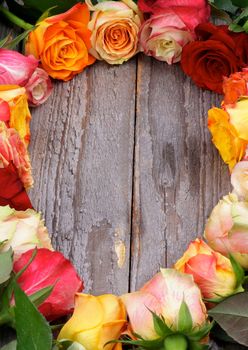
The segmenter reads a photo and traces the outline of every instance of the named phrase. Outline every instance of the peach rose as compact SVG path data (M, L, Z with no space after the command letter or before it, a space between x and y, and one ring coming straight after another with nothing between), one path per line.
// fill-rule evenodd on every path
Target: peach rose
M78 343L88 350L121 350L121 344L109 344L105 346L106 343L112 340L119 338L127 323L126 316L126 312L123 304L119 297L109 294L96 297L91 295L77 293L76 295L74 312L71 318L63 327L58 337L59 340L67 339Z
M234 194L229 194L228 196L224 196L214 208L207 222L205 229L205 237L211 248L227 257L231 252L234 257L244 268L248 268L248 202L239 201L237 196Z
M28 106L28 104L25 87L20 87L16 85L0 85L0 100L5 101L5 104L1 103L0 106L0 121L5 121L10 128L14 128L18 133L21 138L25 142L26 146L29 144L30 138L30 129L29 124L30 126L31 115ZM8 105L7 107L6 102Z
M92 4L90 0L86 1L89 9L93 11L92 19L89 23L88 28L92 31L91 40L92 48L90 51L93 55L95 57L100 60L104 60L110 64L121 64L135 55L138 51L138 33L143 19L142 15L137 6L132 0L114 1L107 1L101 2L94 6Z
M126 307L131 327L131 331L134 339L137 339L137 335L147 342L151 341L150 346L151 349L186 349L186 347L178 347L178 342L187 344L188 340L191 339L193 345L198 348L199 342L209 333L206 308L202 300L200 290L194 282L191 275L184 274L172 269L161 269L161 272L157 273L140 291L123 295L122 299ZM163 327L155 327L154 316L152 312L160 318L160 324L164 323ZM172 347L166 346L171 343ZM140 345L142 349L142 339ZM200 332L201 335L197 336Z
M94 63L95 59L88 52L91 46L90 43L90 32L87 28L88 23L90 18L90 14L85 4L78 3L65 13L50 17L47 18L37 24L37 28L29 34L25 48L26 54L31 54L35 57L40 60L42 67L52 78L67 81L80 72L87 66Z
M11 246L14 252L14 260L16 260L25 252L36 247L41 248L46 248L52 250L51 240L50 239L46 228L40 214L31 209L24 211L16 211L15 209L11 209L9 206L0 207L0 242L4 242L0 247L0 252L8 250Z
M176 262L175 267L178 271L192 275L196 284L198 285L204 298L213 298L226 297L235 293L241 290L237 290L236 285L237 283L236 276L231 263L229 259L219 253L214 251L202 240L196 239L195 241L191 242L188 248L182 257Z
M0 122L0 168L7 168L12 162L16 168L20 178L24 185L26 189L30 188L33 184L33 180L31 172L31 168L30 161L25 144L20 138L16 130L12 128L7 128L4 122Z

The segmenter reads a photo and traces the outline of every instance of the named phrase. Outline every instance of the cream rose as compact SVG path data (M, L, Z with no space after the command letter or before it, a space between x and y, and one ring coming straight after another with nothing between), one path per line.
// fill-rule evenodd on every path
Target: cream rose
M138 51L138 35L143 17L136 4L132 0L116 1L104 1L94 6L89 0L85 0L90 10L93 11L92 19L89 23L88 27L92 33L91 38L91 42L92 48L90 53L99 60L104 60L110 64L121 64L135 55Z

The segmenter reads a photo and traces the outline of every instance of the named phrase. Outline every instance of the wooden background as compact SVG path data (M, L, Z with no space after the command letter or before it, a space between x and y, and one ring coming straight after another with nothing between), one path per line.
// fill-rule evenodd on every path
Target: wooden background
M213 105L218 105L222 98L213 93L199 89L182 72L179 65L171 66L140 55L121 66L110 66L102 62L98 62L68 83L55 83L53 95L43 106L32 110L32 138L30 149L35 184L30 194L34 207L42 212L55 248L61 251L72 260L85 283L85 291L96 294L111 292L119 294L139 288L158 271L160 267L171 266L182 254L191 240L202 235L206 219L219 198L230 190L230 183L228 169L219 156L211 142L207 126L207 111Z

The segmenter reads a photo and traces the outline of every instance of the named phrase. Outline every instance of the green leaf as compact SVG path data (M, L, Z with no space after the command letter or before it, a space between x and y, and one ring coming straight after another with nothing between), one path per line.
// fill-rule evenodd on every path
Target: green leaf
M54 287L55 286L48 286L43 288L29 296L30 301L37 307L40 305L48 298L52 291Z
M44 0L40 1L34 0L23 0L23 2L25 6L39 11L43 13L49 9L54 8L52 12L53 14L56 13L61 13L66 11L69 9L78 2L80 2L81 1L73 0Z
M52 10L56 8L58 6L54 6L48 9L41 15L37 21L37 23L41 22L50 16L51 16L51 14Z
M8 251L0 253L0 284L2 284L8 280L10 279L11 274L13 267L13 252L11 248Z
M12 341L1 348L1 350L16 350L17 345L17 341L15 340L13 341Z
M248 7L248 0L231 0L233 5L239 7L243 8Z
M14 287L15 307L15 315L17 338L17 350L50 350L52 347L52 333L49 325L43 316L42 316L28 297L22 290L16 282Z
M238 7L234 6L231 0L214 0L210 2L211 5L220 10L223 10L228 12L229 13L234 15L238 9Z
M36 27L33 27L33 29L30 29L25 31L16 37L12 40L7 40L9 41L5 42L3 46L0 46L1 47L2 47L6 49L14 49L20 42L26 38L31 31Z
M193 325L191 314L189 309L184 300L181 304L178 317L178 330L183 333L184 332L190 331L192 329Z
M26 265L19 271L18 272L15 277L16 280L18 280L18 279L26 270L33 261L35 258L37 254L37 246L33 251L32 255L30 259Z
M242 284L244 282L245 272L244 274L244 269L242 267L236 260L232 254L229 254L229 258L234 272L236 277L236 284L235 288L239 288Z
M223 329L229 336L239 343L243 345L248 346L248 292L243 292L230 297L225 300L209 311L209 315L213 317L213 318Z

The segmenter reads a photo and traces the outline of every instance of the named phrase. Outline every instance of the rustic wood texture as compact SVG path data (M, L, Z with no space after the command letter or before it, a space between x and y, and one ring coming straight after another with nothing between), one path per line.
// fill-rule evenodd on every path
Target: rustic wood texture
M85 283L85 291L97 294L112 292L118 294L137 289L162 267L171 266L186 248L190 240L202 235L206 218L220 197L231 189L228 170L211 143L207 127L207 110L213 105L218 105L221 98L213 93L200 90L183 74L178 65L170 66L141 55L124 65L115 67L99 62L68 83L55 83L53 96L44 105L32 111L32 140L30 148L35 184L30 194L34 207L42 212L56 249L60 250L72 260ZM6 32L2 28L1 37Z

